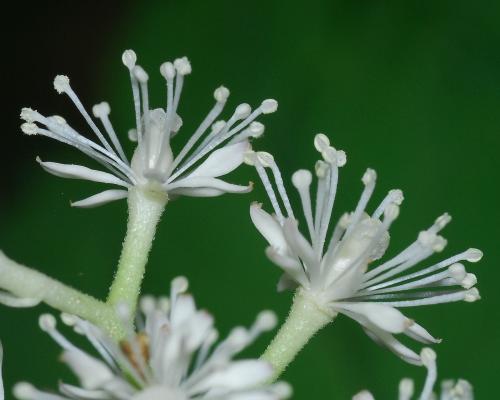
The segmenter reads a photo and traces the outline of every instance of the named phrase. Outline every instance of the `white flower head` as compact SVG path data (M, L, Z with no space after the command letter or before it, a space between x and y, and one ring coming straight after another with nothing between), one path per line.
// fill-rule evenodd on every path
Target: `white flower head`
M163 63L159 71L166 81L167 102L165 108L150 109L148 91L148 75L143 68L136 64L136 53L127 49L121 59L130 72L135 113L136 128L129 132L129 138L137 143L132 159L128 159L109 118L110 106L105 101L92 107L93 116L99 120L104 130L100 129L91 117L71 87L68 76L58 75L54 81L54 87L58 93L64 93L69 97L88 124L97 140L91 140L77 132L60 116L46 116L29 108L24 108L20 116L25 122L21 127L23 132L29 135L41 135L60 141L76 148L92 158L103 166L108 172L92 169L78 165L45 162L36 158L43 168L56 176L89 180L118 186L123 188L108 190L72 204L73 206L91 207L127 197L127 189L136 186L144 186L151 190L163 192L172 197L183 195L190 196L215 196L225 193L244 193L251 190L252 185L238 185L227 183L219 178L237 168L243 161L244 155L250 148L249 140L262 135L265 126L255 120L260 115L274 112L277 108L277 101L270 99L265 100L254 110L246 103L238 105L228 121L216 120L222 111L229 96L229 90L222 86L214 91L215 104L178 154L174 156L170 143L180 130L183 121L177 113L185 76L191 73L191 65L186 57Z
M450 380L444 380L441 384L441 392L438 397L433 390L437 377L436 354L431 348L424 348L421 352L421 357L423 364L427 370L427 376L421 393L418 400L474 400L473 388L470 383L462 379L456 381ZM400 382L398 400L411 400L414 395L414 383L412 379L408 378L403 378ZM352 397L353 400L375 400L374 396L367 390L364 390Z
M331 146L328 138L322 134L317 134L313 143L323 158L316 163L317 188L314 211L310 193L313 176L308 170L299 170L292 175L292 182L300 196L308 233L309 240L301 233L286 191L281 174L272 156L262 152L248 152L246 159L247 163L254 165L270 198L274 211L272 215L263 210L260 204L254 203L250 208L251 220L270 245L266 250L267 256L285 272L278 285L279 290L299 287L303 294L311 297L320 307L333 315L340 313L347 315L361 324L370 337L386 346L406 361L417 365L421 364L420 356L395 339L393 334L403 333L423 343L434 343L439 342L422 327L402 314L397 308L427 305L463 300L470 302L479 299L475 275L466 272L462 261L475 262L481 260L482 252L476 249L470 249L428 267L419 267L418 263L444 248L447 241L437 233L450 221L449 215L445 214L438 218L432 226L419 234L417 240L393 258L381 263L376 263L384 254L389 244L389 227L399 214L399 207L404 198L401 190L391 190L371 215L365 210L375 187L376 173L369 168L363 176L364 190L354 211L343 215L332 230L331 239L326 241L338 184L339 168L347 162L345 153ZM272 172L277 193L267 174L267 168Z
M28 383L18 383L14 389L15 396L22 400L77 399L126 400L230 400L258 399L267 400L281 399L290 396L290 387L284 383L268 384L267 380L273 375L272 366L263 360L249 359L233 360L234 356L253 342L261 333L273 329L276 324L276 315L269 311L262 311L249 329L242 327L235 327L225 339L217 344L218 334L213 325L213 318L207 312L197 309L192 296L185 293L189 284L185 278L179 277L172 281L170 297L157 299L148 296L142 298L136 323L138 331L132 325L126 308L118 308L128 332L127 338L120 343L115 342L93 325L86 321L73 316L62 314L63 321L89 340L100 357L95 357L73 345L57 328L55 317L47 314L40 316L40 325L63 349L62 360L69 367L79 380L79 386L63 383L59 384L60 396L41 391Z

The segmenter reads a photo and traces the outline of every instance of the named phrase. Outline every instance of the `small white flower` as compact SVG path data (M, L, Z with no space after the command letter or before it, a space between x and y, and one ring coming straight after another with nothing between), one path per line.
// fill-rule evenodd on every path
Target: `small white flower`
M172 198L180 195L193 196L215 196L225 193L244 193L251 190L251 184L244 186L228 183L218 178L236 169L243 161L244 153L250 149L249 139L262 136L265 127L254 119L261 115L274 112L277 108L277 102L271 99L265 100L254 110L246 103L240 104L227 121L216 121L223 109L230 91L222 86L214 91L215 104L179 153L174 157L170 142L182 127L182 121L177 112L185 75L191 74L191 65L186 57L161 64L160 72L166 81L167 103L165 108L150 109L148 93L148 74L136 62L136 54L130 49L123 53L122 62L129 69L136 117L136 128L129 132L129 138L138 143L130 162L109 119L110 107L106 101L96 105L92 109L94 117L99 119L104 129L104 134L97 126L71 87L68 77L60 75L55 78L54 87L58 93L65 93L72 101L99 140L93 141L77 132L60 116L46 117L31 108L23 108L21 118L26 121L21 127L23 132L29 135L37 134L51 138L75 147L98 162L110 172L105 172L77 165L38 161L44 169L56 176L89 180L124 187L119 190L108 190L74 203L73 206L91 207L127 197L127 189L136 186L143 186L151 190L165 192ZM207 130L211 131L201 139Z
M319 133L314 140L315 147L321 153L323 160L318 161L315 168L318 181L315 208L313 212L310 191L312 175L308 170L299 170L293 174L292 181L300 196L310 241L305 238L298 228L298 224L285 189L281 174L272 156L263 152L247 154L246 161L255 166L271 201L275 215L263 211L260 204L253 204L249 210L254 224L270 245L266 250L267 257L285 271L278 285L279 290L298 287L302 294L309 297L321 308L333 315L342 313L356 320L374 340L386 346L402 358L411 363L421 365L420 356L396 340L393 334L402 333L425 344L439 342L422 327L402 314L397 308L419 306L464 300L470 302L480 299L478 291L474 286L477 278L466 271L461 261L475 262L481 260L482 252L476 249L470 249L426 268L415 268L417 264L445 247L447 241L437 233L451 220L448 214L439 217L432 226L419 234L417 240L396 256L376 266L374 262L383 256L389 244L389 227L399 214L399 206L404 199L401 190L391 190L371 215L364 211L375 187L376 172L368 168L362 179L365 188L354 211L343 215L334 228L330 240L326 241L337 188L339 168L347 162L345 153L330 146L329 138ZM284 206L283 210L265 169L270 169L274 177L275 185Z
M193 297L185 293L189 284L185 278L179 277L172 281L170 298L143 297L140 304L141 312L137 317L136 323L139 329L135 332L126 309L122 308L118 310L124 321L128 334L126 340L116 343L93 325L76 317L63 314L62 319L78 333L85 336L99 354L99 359L75 346L57 330L55 317L47 314L40 317L40 325L64 350L61 358L78 378L80 386L62 383L58 386L62 396L51 394L37 389L29 383L18 383L14 389L15 396L22 400L76 399L125 400L238 400L251 399L274 400L290 396L290 388L286 383L266 384L273 372L271 367L266 361L251 359L233 360L234 356L254 341L261 333L273 329L276 324L276 315L269 311L261 312L251 328L235 327L225 339L216 345L218 334L213 325L213 317L206 312L196 308Z
M441 400L474 400L473 389L470 383L462 379L456 381L450 380L441 381L441 392L439 397L432 391L437 378L436 355L434 351L429 348L424 348L421 353L421 358L424 365L427 369L427 375L425 383L418 400L435 400L439 398ZM399 393L398 400L411 400L414 394L414 383L412 379L408 378L404 378L400 381L399 388ZM372 394L365 390L353 396L352 400L375 400Z

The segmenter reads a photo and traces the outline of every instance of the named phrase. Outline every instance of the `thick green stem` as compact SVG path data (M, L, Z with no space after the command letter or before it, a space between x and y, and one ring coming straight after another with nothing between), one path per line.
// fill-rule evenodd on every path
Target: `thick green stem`
M117 338L123 335L123 330L120 322L117 318L114 310L102 302L88 295L84 294L53 279L37 271L17 263L7 257L0 250L0 288L20 298L28 298L43 301L57 310L78 316L91 322L105 330L113 337Z
M110 289L107 302L110 306L114 307L118 304L128 305L130 313L134 315L149 253L154 237L157 226L168 199L166 193L139 187L130 188L128 199L129 213L126 236L124 241L121 255L116 274Z
M275 373L271 381L276 380L284 371L288 365L292 362L301 349L305 346L315 333L334 320L337 314L321 307L309 293L300 288L296 293L287 319L262 356L263 359L271 363Z

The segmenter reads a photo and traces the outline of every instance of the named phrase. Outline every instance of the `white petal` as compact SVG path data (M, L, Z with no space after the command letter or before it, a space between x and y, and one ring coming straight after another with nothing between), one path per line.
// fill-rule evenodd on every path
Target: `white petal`
M107 190L82 200L77 201L70 204L75 207L88 208L96 207L113 201L125 198L128 196L128 191L124 190Z
M257 203L253 203L250 207L250 216L253 223L257 229L273 248L283 254L289 249L284 236L283 229L276 219L261 208L261 205Z
M405 361L409 363L414 365L421 366L422 364L421 360L419 355L404 345L396 339L390 334L384 331L374 328L375 327L367 328L365 327L365 331L369 337L377 343L387 348Z
M287 274L285 273L283 274L282 274L278 282L277 287L277 291L280 292L287 290L293 290L297 288L298 287L298 283Z
M212 152L208 158L191 173L188 175L191 177L216 177L224 175L232 171L243 163L245 154L250 148L248 141L244 141L231 145L229 145Z
M133 400L165 400L169 399L182 400L188 400L187 396L179 391L170 388L165 386L152 386L141 391L130 399Z
M114 175L106 172L91 169L84 166L72 164L66 164L51 162L44 162L37 158L37 160L42 167L48 172L56 176L65 178L76 179L80 179L103 183L114 184L126 187L131 186L128 183L118 178Z
M305 272L299 260L286 256L280 254L276 249L272 247L268 247L266 250L266 254L270 260L282 269L292 279L300 285L304 287L308 287L308 277Z
M305 264L308 270L309 277L313 278L317 277L319 270L319 261L316 256L315 253L310 244L299 231L297 221L291 218L289 218L284 221L283 231L288 245L293 251Z
M208 376L201 382L199 390L206 390L218 388L233 389L243 389L255 386L264 382L272 376L273 372L271 365L264 361L258 360L240 360L232 362L223 370L219 370Z
M422 343L427 344L436 344L441 342L441 339L434 338L428 331L417 323L413 323L405 332L406 335Z
M334 305L341 310L346 310L359 316L358 319L365 319L370 323L387 332L392 333L401 333L408 329L413 322L403 315L400 311L393 307L385 305L370 302L362 303L349 303L339 302Z
M171 184L167 185L167 191L170 191L185 188L213 188L225 192L233 193L242 192L247 192L252 189L252 185L246 186L237 185L228 183L220 179L209 177L193 177L192 178L190 174L188 177L182 179Z
M42 300L31 298L21 298L4 292L0 292L0 303L9 307L33 307L39 304Z
M98 400L103 400L108 398L106 392L99 390L91 390L83 389L79 387L67 384L61 383L59 385L59 389L62 394L69 396L72 398L82 399L89 400L93 399Z
M114 376L112 372L104 363L97 359L90 356L82 351L68 350L63 352L61 358L69 367L78 378L83 388L93 390L91 389L96 389L106 382L112 380Z

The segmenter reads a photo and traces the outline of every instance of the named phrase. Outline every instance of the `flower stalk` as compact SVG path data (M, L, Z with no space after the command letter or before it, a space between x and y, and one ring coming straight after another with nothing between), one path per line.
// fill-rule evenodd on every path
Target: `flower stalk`
M7 257L4 253L0 251L0 288L5 290L20 299L32 299L38 301L42 301L60 311L79 316L84 319L88 320L104 329L111 337L120 338L123 334L123 328L113 308L93 297L85 294L43 274L37 271L15 262Z
M130 315L134 315L136 309L146 265L158 223L169 198L165 192L156 191L151 187L134 187L129 190L128 200L129 212L126 236L124 240L122 251L116 273L108 295L107 304L115 308L119 304L125 304L128 308Z
M272 379L273 382L280 376L301 350L317 332L335 319L337 313L328 310L319 306L310 294L303 289L299 289L295 294L291 308L287 319L262 356L262 359L266 360L273 366L274 372Z

